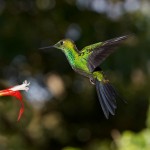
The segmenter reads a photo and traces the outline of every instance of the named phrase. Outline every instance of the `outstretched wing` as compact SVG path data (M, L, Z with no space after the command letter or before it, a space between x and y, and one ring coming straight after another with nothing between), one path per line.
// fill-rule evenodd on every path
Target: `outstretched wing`
M93 48L91 46L91 50L89 51L92 51L89 57L88 58L88 67L91 72L93 72L95 68L99 66L111 53L115 51L115 49L121 42L129 37L129 35L124 35L126 36L123 36L115 38L105 41Z

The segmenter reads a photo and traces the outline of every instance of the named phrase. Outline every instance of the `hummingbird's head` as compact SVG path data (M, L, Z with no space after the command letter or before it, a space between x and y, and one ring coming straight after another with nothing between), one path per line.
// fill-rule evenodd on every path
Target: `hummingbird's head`
M56 48L62 50L64 52L68 51L68 50L72 51L70 50L77 50L76 46L72 40L68 39L65 39L61 40L54 45L46 47L38 48L42 50L44 49L51 48Z
M65 39L61 40L54 45L52 46L58 49L60 49L65 52L67 50L71 50L76 48L76 47L73 41L69 39Z

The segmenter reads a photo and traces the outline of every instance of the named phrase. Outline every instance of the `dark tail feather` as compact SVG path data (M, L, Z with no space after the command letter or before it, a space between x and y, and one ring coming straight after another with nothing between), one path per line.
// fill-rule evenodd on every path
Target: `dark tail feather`
M100 103L101 106L105 116L108 120L109 116L109 113L113 115L115 115L115 110L117 107L116 102L116 98L117 100L119 96L115 90L111 85L109 82L104 82L96 80L96 88L98 96Z

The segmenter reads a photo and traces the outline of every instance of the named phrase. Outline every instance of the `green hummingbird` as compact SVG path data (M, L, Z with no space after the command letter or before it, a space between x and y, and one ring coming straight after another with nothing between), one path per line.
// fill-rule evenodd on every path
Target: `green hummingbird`
M65 54L73 70L78 73L84 76L89 78L91 83L95 85L98 96L99 101L105 116L108 120L109 114L114 115L115 115L115 111L117 107L116 102L116 101L119 97L118 93L116 91L105 76L102 70L99 66L115 49L120 43L129 37L128 35L127 35L115 38L103 42L99 42L85 47L81 50L78 50L74 42L70 39L65 39L61 40L57 43L55 45L41 48L40 49L50 48L51 47L59 49Z

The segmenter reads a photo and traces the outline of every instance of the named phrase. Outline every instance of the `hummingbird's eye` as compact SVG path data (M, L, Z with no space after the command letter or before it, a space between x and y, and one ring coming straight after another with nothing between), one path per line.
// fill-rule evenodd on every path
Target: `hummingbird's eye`
M60 45L63 45L64 43L64 41L60 41Z

